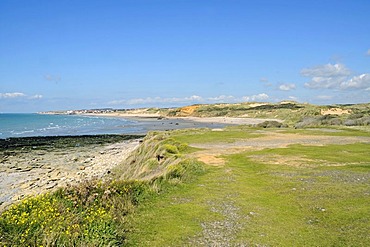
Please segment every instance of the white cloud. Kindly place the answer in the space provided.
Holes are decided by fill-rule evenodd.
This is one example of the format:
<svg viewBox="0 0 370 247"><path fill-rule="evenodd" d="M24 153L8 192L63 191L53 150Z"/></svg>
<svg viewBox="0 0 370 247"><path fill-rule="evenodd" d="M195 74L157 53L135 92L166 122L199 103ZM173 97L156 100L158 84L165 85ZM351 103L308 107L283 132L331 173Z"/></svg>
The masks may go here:
<svg viewBox="0 0 370 247"><path fill-rule="evenodd" d="M345 65L341 64L333 64L335 65L328 63L330 64L316 66L311 68L306 68L301 70L301 74L304 76L309 77L331 77L344 76L348 76L352 73L351 72Z"/></svg>
<svg viewBox="0 0 370 247"><path fill-rule="evenodd" d="M0 98L15 98L23 97L27 96L23 93L18 92L15 92L11 93L0 93Z"/></svg>
<svg viewBox="0 0 370 247"><path fill-rule="evenodd" d="M322 65L311 68L301 69L301 75L307 77L311 77L311 81L304 84L306 87L314 89L324 88L327 89L338 89L342 90L351 89L365 89L370 87L370 74L365 73L357 76L353 76L351 71L342 64L325 64L327 65Z"/></svg>
<svg viewBox="0 0 370 247"><path fill-rule="evenodd" d="M242 97L242 100L245 101L258 101L265 100L269 99L269 96L267 94L263 93L255 95L247 96Z"/></svg>
<svg viewBox="0 0 370 247"><path fill-rule="evenodd" d="M200 96L195 95L185 98L186 101L201 101L204 99Z"/></svg>
<svg viewBox="0 0 370 247"><path fill-rule="evenodd" d="M289 96L288 99L294 101L299 101L299 99L295 96Z"/></svg>
<svg viewBox="0 0 370 247"><path fill-rule="evenodd" d="M0 99L22 99L31 100L35 100L43 98L43 95L38 94L31 96L27 96L29 95L19 92L14 92L12 93L0 93Z"/></svg>
<svg viewBox="0 0 370 247"><path fill-rule="evenodd" d="M109 102L108 104L113 105L118 105L122 104L133 105L154 104L175 103L188 103L195 102L199 103L205 100L200 96L196 95L192 95L192 96L181 98L177 98L175 97L171 98L167 98L157 97L137 98L125 100L117 100Z"/></svg>
<svg viewBox="0 0 370 247"><path fill-rule="evenodd" d="M301 69L301 75L305 77L311 77L311 81L306 83L305 82L305 86L309 88L326 88L331 89L340 87L341 83L345 82L351 74L351 72L345 65L341 64L325 64L327 65L314 66L316 67Z"/></svg>
<svg viewBox="0 0 370 247"><path fill-rule="evenodd" d="M366 55L370 56L370 49L369 49L366 54Z"/></svg>
<svg viewBox="0 0 370 247"><path fill-rule="evenodd" d="M351 88L356 89L362 89L370 87L370 74L362 74L358 76L355 76L352 78L342 83L340 86L343 89Z"/></svg>
<svg viewBox="0 0 370 247"><path fill-rule="evenodd" d="M43 98L43 95L35 94L37 95L34 95L28 98L31 99L39 99Z"/></svg>
<svg viewBox="0 0 370 247"><path fill-rule="evenodd" d="M235 97L230 95L219 95L221 96L207 98L208 101L214 102L218 102L222 101L227 102L234 101L235 99Z"/></svg>
<svg viewBox="0 0 370 247"><path fill-rule="evenodd" d="M241 97L241 98L230 95L222 95L214 97L210 97L206 98L196 95L191 95L193 96L179 98L179 97L168 98L156 97L138 98L128 99L116 100L108 102L109 105L152 105L156 104L160 105L167 104L183 104L206 103L220 103L218 102L227 103L231 103L247 101L258 101L270 99L268 95L264 93L254 95Z"/></svg>
<svg viewBox="0 0 370 247"><path fill-rule="evenodd" d="M285 83L287 84L282 84L278 87L280 91L281 90L284 91L288 91L292 90L296 88L296 85L292 83Z"/></svg>

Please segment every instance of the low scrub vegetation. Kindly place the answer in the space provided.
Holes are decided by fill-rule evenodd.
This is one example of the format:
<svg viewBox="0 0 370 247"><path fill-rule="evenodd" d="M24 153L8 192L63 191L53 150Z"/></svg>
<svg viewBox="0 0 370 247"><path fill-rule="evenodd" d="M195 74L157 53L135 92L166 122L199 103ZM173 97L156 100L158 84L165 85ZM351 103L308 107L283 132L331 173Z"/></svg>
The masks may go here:
<svg viewBox="0 0 370 247"><path fill-rule="evenodd" d="M128 214L132 212L133 208L145 198L152 193L149 184L141 181L116 181L110 182L90 181L79 185L60 189L55 192L42 195L24 200L19 204L14 205L2 214L0 218L0 242L2 246L98 246L114 246L121 245L125 239L125 234L124 217Z"/></svg>

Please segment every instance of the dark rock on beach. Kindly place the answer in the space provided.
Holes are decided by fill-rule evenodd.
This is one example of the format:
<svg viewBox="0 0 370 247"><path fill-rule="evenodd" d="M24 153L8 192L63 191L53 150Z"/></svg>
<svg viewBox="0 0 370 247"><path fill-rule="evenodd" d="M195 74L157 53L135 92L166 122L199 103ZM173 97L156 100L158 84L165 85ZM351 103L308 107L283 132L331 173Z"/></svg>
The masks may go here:
<svg viewBox="0 0 370 247"><path fill-rule="evenodd" d="M75 147L100 144L115 143L120 141L136 139L143 138L145 135L81 135L79 136L52 136L30 137L10 138L4 139L0 139L0 151L5 151L9 152L15 149L27 150L32 149L54 149L71 147Z"/></svg>

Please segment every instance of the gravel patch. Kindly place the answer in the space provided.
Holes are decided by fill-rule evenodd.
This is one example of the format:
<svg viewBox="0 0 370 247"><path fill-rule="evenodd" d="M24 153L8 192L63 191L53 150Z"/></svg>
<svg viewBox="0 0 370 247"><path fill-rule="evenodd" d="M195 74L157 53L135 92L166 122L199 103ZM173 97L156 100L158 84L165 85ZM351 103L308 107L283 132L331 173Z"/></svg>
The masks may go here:
<svg viewBox="0 0 370 247"><path fill-rule="evenodd" d="M201 223L202 228L202 232L200 234L189 240L189 246L222 246L226 247L235 246L246 246L241 244L235 244L235 237L238 232L243 228L245 220L248 216L241 215L239 207L236 207L231 197L228 197L221 201L214 201L208 202L211 212L220 214L223 218L223 220L214 221L210 222L205 222Z"/></svg>

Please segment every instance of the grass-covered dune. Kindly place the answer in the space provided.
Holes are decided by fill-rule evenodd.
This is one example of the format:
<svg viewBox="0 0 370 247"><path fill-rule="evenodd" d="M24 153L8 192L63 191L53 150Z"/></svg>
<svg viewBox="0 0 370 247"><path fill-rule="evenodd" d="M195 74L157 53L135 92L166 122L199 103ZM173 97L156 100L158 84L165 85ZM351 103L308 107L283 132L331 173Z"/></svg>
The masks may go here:
<svg viewBox="0 0 370 247"><path fill-rule="evenodd" d="M275 118L283 120L287 125L298 127L313 127L329 125L360 126L370 125L370 103L363 104L333 105L316 105L305 103L300 103L292 101L286 101L278 103L254 103L248 102L244 103L224 104L205 104L189 106L173 109L147 109L148 113L156 111L166 116L174 116L185 117L189 116L198 117L238 117L261 118Z"/></svg>
<svg viewBox="0 0 370 247"><path fill-rule="evenodd" d="M369 229L370 221L370 169L370 132L351 128L281 129L271 129L243 126L235 126L215 131L208 129L181 130L165 132L153 132L147 135L138 149L103 181L88 181L77 186L60 189L52 193L27 199L3 212L0 217L0 246L7 246L367 246L370 241Z"/></svg>

